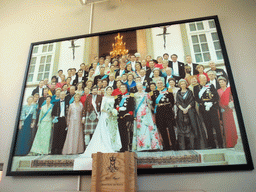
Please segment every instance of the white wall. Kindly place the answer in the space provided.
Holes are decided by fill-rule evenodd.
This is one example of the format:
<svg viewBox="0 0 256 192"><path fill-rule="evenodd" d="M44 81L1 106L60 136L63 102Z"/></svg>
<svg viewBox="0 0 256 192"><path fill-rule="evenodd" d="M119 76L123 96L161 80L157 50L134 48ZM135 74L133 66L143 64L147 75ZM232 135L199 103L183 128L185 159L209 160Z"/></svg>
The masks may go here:
<svg viewBox="0 0 256 192"><path fill-rule="evenodd" d="M179 20L215 15L219 16L220 22L236 85L252 154L255 164L256 150L256 135L255 84L256 80L255 49L256 45L255 36L256 27L255 22L256 15L255 8L255 0L217 0L213 1L207 0L200 0L192 1L188 0L178 1L154 0L123 0L122 4L115 9L105 4L99 4L95 5L93 32L97 32ZM8 159L18 107L19 97L21 90L30 43L40 41L86 34L89 27L90 6L81 6L78 0L64 0L60 1L54 0L0 0L0 63L1 67L0 74L0 88L1 92L0 111L0 162L4 164L4 176ZM240 171L236 172L164 174L138 176L139 190L167 189L171 190L186 189L202 189L206 191L255 191L256 185L255 181L256 171ZM77 186L77 176L31 177L4 177L0 184L0 192L21 191L75 190ZM90 189L90 176L83 176L83 189Z"/></svg>
<svg viewBox="0 0 256 192"><path fill-rule="evenodd" d="M59 63L58 70L61 69L63 70L65 75L67 75L67 70L70 68L76 68L77 70L80 69L80 64L83 63L84 45L85 40L84 38L82 39L77 39L75 42L75 46L81 46L76 48L75 49L75 58L73 61L73 49L69 47L71 47L71 41L67 41L61 42L60 53Z"/></svg>
<svg viewBox="0 0 256 192"><path fill-rule="evenodd" d="M173 54L177 54L178 56L178 61L184 62L184 53L181 34L180 25L172 25L167 28L167 33L171 33L170 34L166 36L166 49L164 49L163 36L155 36L158 34L162 34L163 32L163 28L161 27L154 28L152 29L152 33L154 49L154 57L152 57L156 59L159 56L163 56L164 53L168 53L170 57L169 56L169 60L171 60L171 55Z"/></svg>

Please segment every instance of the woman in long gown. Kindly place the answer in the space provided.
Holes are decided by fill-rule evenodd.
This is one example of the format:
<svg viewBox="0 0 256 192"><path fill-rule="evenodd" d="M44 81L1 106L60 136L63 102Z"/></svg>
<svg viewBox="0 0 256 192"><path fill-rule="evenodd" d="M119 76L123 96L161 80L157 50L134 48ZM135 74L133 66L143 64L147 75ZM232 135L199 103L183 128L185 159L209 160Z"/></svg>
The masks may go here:
<svg viewBox="0 0 256 192"><path fill-rule="evenodd" d="M153 121L152 116L152 114L149 106L150 106L148 95L148 94L143 91L143 86L140 82L137 85L138 92L134 94L135 102L136 103L135 114L136 120L134 121L133 140L132 147L132 151L137 151L154 150L161 149L162 145L160 141L159 134L156 126Z"/></svg>
<svg viewBox="0 0 256 192"><path fill-rule="evenodd" d="M227 87L227 80L223 77L219 77L218 79L219 85L220 83L221 88L217 90L220 98L219 103L219 104L221 108L223 123L225 133L226 147L229 148L234 148L237 143L237 139L238 139L236 127L234 119L233 112L234 107L233 100L230 87Z"/></svg>
<svg viewBox="0 0 256 192"><path fill-rule="evenodd" d="M34 105L32 104L33 100L33 96L29 96L27 100L27 105L22 106L22 110L20 120L18 133L15 151L15 155L27 155L31 147L32 141L32 130L35 124L36 116L36 109Z"/></svg>
<svg viewBox="0 0 256 192"><path fill-rule="evenodd" d="M192 92L194 96L194 87L198 85L197 76L195 75L193 76L191 76L190 81L191 83L188 87ZM199 105L195 100L195 108L198 115L200 116L199 109Z"/></svg>
<svg viewBox="0 0 256 192"><path fill-rule="evenodd" d="M119 151L122 147L121 142L117 119L117 112L114 108L115 97L111 95L113 91L113 87L109 86L105 88L105 95L103 98L101 106L101 114L97 126L90 142L85 151L81 156L84 157L91 157L92 153L102 152L105 153L110 153Z"/></svg>
<svg viewBox="0 0 256 192"><path fill-rule="evenodd" d="M51 114L53 105L49 102L51 102L51 96L47 96L46 100L46 104L43 106L42 106L39 117L38 128L32 147L30 151L33 154L38 155L49 154L50 152L50 142L52 127L52 118Z"/></svg>
<svg viewBox="0 0 256 192"><path fill-rule="evenodd" d="M33 101L32 104L34 107L36 111L36 116L35 125L39 124L38 123L39 113L38 106L39 94L37 93L35 93L33 97ZM37 126L35 126L32 128L31 145L32 145L34 139L37 131ZM31 149L31 146L30 147Z"/></svg>
<svg viewBox="0 0 256 192"><path fill-rule="evenodd" d="M190 149L201 149L205 148L206 140L205 132L204 131L201 123L197 114L195 110L195 102L192 91L191 90L187 88L188 82L184 79L180 79L178 85L179 85L181 89L177 92L176 97L176 104L178 109L177 114L177 118L178 134L178 138L179 146L181 150ZM187 148L185 145L185 140L186 136L188 138L190 142L190 146Z"/></svg>
<svg viewBox="0 0 256 192"><path fill-rule="evenodd" d="M67 125L68 129L66 138L62 152L62 154L66 155L73 154L78 154L84 152L84 143L83 134L82 117L83 105L80 101L81 95L77 93L74 97L74 103L70 104L67 117Z"/></svg>

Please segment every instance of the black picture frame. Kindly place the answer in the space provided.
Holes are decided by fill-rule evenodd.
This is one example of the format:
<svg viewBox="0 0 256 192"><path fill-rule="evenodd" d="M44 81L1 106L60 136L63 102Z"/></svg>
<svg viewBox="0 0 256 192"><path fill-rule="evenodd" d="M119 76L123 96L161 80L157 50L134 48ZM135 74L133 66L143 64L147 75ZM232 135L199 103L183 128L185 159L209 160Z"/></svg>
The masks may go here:
<svg viewBox="0 0 256 192"><path fill-rule="evenodd" d="M192 165L181 166L183 163L175 164L171 166L151 168L144 168L138 169L138 174L146 174L169 173L194 172L224 171L252 170L254 169L251 155L242 115L237 93L235 86L234 79L231 68L223 36L221 30L219 21L218 16L211 16L207 17L197 18L192 19L177 21L170 22L166 23L160 23L152 25L141 26L132 28L122 29L117 30L77 36L37 42L31 44L26 67L26 71L24 77L22 89L19 101L19 107L17 113L16 123L15 123L13 139L10 153L7 171L7 176L27 176L34 175L32 176L57 175L90 175L92 171L88 170L45 170L35 169L19 171L13 171L14 162L14 153L15 147L17 140L17 136L19 124L22 108L25 98L26 93L25 92L26 88L30 86L28 82L28 77L30 73L31 61L33 54L33 49L37 46L80 39L91 38L101 36L112 35L118 33L122 33L134 31L143 30L162 27L167 26L182 25L183 24L188 26L188 23L194 23L197 28L196 24L206 21L214 21L215 27L216 32L218 37L220 47L223 58L224 67L228 75L228 78L231 89L235 107L235 110L241 136L241 142L243 154L242 155L246 162L244 163L239 163L226 164L228 163L220 164L211 164L209 163L204 166ZM211 151L216 149L208 149L205 151ZM201 155L201 162L203 157ZM201 62L205 64L207 62ZM194 53L191 49L190 51ZM184 57L185 59L185 52Z"/></svg>

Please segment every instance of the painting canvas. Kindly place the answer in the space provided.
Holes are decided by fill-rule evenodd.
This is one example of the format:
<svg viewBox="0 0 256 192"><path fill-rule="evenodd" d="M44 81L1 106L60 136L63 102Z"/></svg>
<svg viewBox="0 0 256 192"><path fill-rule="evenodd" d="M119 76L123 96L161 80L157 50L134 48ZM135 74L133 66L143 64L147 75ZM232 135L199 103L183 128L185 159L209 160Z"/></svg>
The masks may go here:
<svg viewBox="0 0 256 192"><path fill-rule="evenodd" d="M253 166L231 68L217 16L165 23L80 36L40 42L32 43L29 55L20 102L7 172L8 176L25 175L91 174L92 158L92 153L101 152L105 153L131 151L136 152L138 159L138 173L188 172L199 171L252 170Z"/></svg>

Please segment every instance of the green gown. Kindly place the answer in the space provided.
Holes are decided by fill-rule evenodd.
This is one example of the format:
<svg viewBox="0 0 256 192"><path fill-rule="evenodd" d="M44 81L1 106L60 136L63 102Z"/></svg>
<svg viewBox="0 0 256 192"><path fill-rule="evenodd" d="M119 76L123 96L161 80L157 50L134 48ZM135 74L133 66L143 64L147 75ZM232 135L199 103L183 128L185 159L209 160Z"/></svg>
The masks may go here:
<svg viewBox="0 0 256 192"><path fill-rule="evenodd" d="M52 110L52 104L50 104L47 108L47 104L45 104L41 109L39 117L38 129L36 135L30 152L32 153L39 154L49 154L50 152L50 143L52 127L52 118L51 114ZM48 112L46 115L45 114L46 114L47 110ZM49 108L51 109L48 111ZM46 116L44 117L44 114Z"/></svg>

